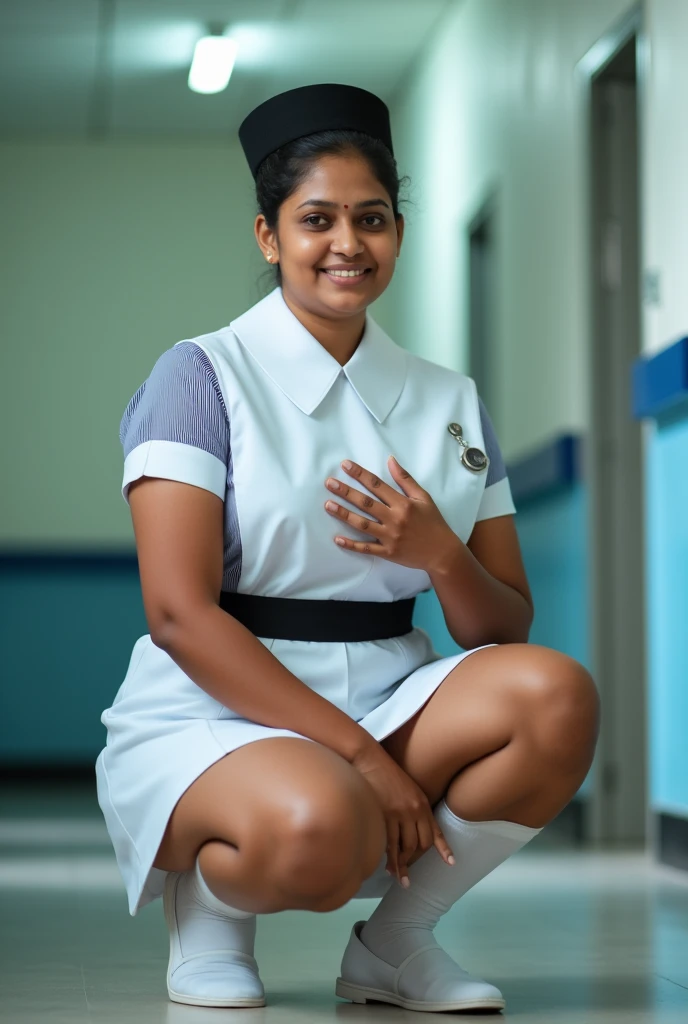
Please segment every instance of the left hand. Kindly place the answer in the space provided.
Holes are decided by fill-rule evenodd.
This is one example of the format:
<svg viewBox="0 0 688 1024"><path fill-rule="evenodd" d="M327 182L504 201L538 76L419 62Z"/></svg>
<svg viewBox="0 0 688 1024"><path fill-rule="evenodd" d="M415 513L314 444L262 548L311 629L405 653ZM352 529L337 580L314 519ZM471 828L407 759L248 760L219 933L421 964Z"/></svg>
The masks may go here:
<svg viewBox="0 0 688 1024"><path fill-rule="evenodd" d="M388 464L392 477L402 490L402 495L374 474L353 462L342 462L342 468L351 478L364 486L376 498L332 477L327 479L326 485L335 495L371 515L374 519L353 512L332 501L328 501L325 506L330 515L369 535L370 540L356 541L339 535L334 538L341 547L366 554L372 554L411 568L421 569L429 572L453 552L461 542L445 521L430 495L390 456Z"/></svg>

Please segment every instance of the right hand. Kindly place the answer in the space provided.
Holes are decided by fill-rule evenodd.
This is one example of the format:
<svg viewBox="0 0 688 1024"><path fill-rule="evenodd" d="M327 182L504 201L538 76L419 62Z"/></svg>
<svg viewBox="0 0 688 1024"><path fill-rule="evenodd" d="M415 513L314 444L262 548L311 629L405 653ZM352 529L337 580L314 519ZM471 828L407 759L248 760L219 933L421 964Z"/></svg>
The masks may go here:
<svg viewBox="0 0 688 1024"><path fill-rule="evenodd" d="M455 863L452 851L442 834L425 793L380 745L376 744L377 749L367 748L355 757L352 764L373 788L384 814L387 828L387 869L405 887L409 887L408 861L415 852L422 853L434 845L445 862L451 865Z"/></svg>

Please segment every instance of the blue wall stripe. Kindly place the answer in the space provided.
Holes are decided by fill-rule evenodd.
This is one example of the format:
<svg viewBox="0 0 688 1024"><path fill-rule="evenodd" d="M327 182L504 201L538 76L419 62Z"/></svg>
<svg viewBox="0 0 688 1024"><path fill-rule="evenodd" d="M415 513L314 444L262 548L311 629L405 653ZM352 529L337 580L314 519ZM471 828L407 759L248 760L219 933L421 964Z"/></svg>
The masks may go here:
<svg viewBox="0 0 688 1024"><path fill-rule="evenodd" d="M99 719L104 708L110 706L125 675L135 640L148 632L135 555L92 552L64 553L33 551L0 555L0 635L2 694L0 701L0 761L20 765L93 764L105 740L105 730Z"/></svg>
<svg viewBox="0 0 688 1024"><path fill-rule="evenodd" d="M100 550L94 551L82 550L68 551L37 549L11 550L0 551L0 573L27 572L58 572L62 573L87 572L138 571L138 558L135 550L112 551Z"/></svg>
<svg viewBox="0 0 688 1024"><path fill-rule="evenodd" d="M534 452L507 465L507 470L514 502L518 506L536 499L540 499L579 482L582 477L582 439L577 435L568 434L557 437Z"/></svg>
<svg viewBox="0 0 688 1024"><path fill-rule="evenodd" d="M688 476L681 468L688 462L688 417L668 423L662 419L651 437L647 463L646 504L647 513L646 554L648 596L650 751L651 801L655 808L688 814L688 745L686 741L686 724L688 720L688 633L685 626L688 619Z"/></svg>
<svg viewBox="0 0 688 1024"><path fill-rule="evenodd" d="M632 404L633 414L636 419L655 417L671 410L684 403L688 404L688 335L655 355L639 357L634 363L632 369Z"/></svg>

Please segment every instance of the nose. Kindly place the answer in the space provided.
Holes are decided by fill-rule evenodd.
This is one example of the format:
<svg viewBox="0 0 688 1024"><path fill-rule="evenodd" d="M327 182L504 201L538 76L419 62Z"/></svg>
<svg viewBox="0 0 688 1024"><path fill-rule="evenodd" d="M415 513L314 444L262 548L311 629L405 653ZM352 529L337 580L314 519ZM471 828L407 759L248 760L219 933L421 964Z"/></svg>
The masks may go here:
<svg viewBox="0 0 688 1024"><path fill-rule="evenodd" d="M331 247L331 252L351 257L358 255L364 251L365 247L363 243L358 237L354 226L350 221L343 219L339 224L335 237L332 242Z"/></svg>

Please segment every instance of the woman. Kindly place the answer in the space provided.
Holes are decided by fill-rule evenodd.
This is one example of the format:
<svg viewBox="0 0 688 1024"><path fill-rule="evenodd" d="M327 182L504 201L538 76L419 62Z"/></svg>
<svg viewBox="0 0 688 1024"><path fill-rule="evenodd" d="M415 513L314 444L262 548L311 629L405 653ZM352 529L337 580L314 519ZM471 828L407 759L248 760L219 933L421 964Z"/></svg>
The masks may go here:
<svg viewBox="0 0 688 1024"><path fill-rule="evenodd" d="M123 492L131 506L149 634L137 640L123 685L103 718L109 737L97 763L99 797L129 896L130 913L161 895L170 932L169 996L177 1002L215 1006L262 1006L266 998L253 952L257 916L292 908L328 912L359 896L383 896L369 921L355 924L344 956L336 994L357 1002L375 999L422 1011L504 1007L500 990L464 972L433 939L435 923L465 892L538 833L570 801L590 767L597 733L598 697L588 673L568 656L527 644L533 608L513 523L514 507L497 441L472 379L411 355L395 345L366 312L391 280L404 229L387 108L375 95L345 85L320 85L285 92L252 111L239 131L257 188L256 239L266 260L279 268L276 290L225 328L178 344L162 355L125 412L120 436L126 453ZM434 586L451 635L466 653L444 658L435 653L426 634L410 625L414 596Z"/></svg>

